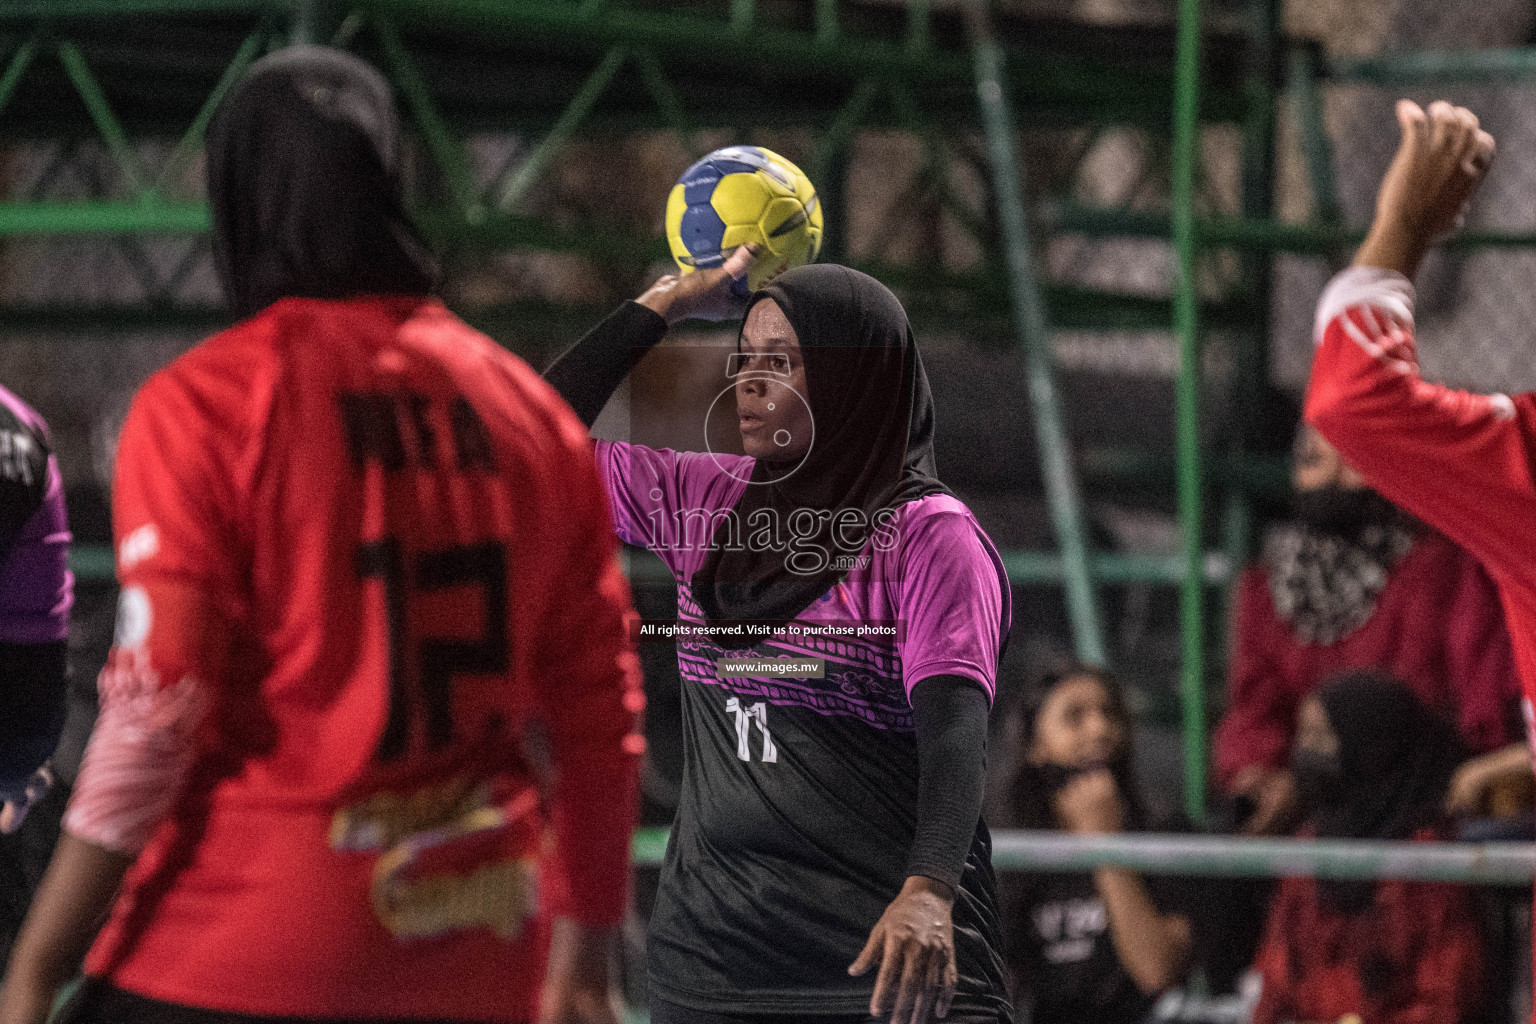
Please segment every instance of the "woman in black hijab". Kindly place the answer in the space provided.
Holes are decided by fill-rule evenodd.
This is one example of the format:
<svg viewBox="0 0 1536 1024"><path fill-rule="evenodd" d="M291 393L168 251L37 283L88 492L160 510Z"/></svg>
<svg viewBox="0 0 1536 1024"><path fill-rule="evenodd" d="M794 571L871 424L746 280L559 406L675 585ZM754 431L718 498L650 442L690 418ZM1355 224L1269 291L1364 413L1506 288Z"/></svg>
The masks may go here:
<svg viewBox="0 0 1536 1024"><path fill-rule="evenodd" d="M657 1024L869 1019L1007 1021L989 839L981 814L988 705L1009 618L1009 593L1000 558L967 509L937 479L933 455L933 402L911 329L896 297L872 278L841 266L792 269L749 298L727 383L745 456L663 450L599 440L597 454L621 538L656 551L678 581L684 744L683 790L652 917L648 948L652 1018ZM611 316L545 373L590 425L641 353L661 341L670 323L733 315L730 282L746 273L751 254L739 250L723 269L667 278Z"/></svg>
<svg viewBox="0 0 1536 1024"><path fill-rule="evenodd" d="M789 402L785 418L808 411L816 436L790 440L769 458L755 459L749 484L734 508L738 519L747 520L760 510L772 510L783 521L800 509L859 511L837 539L832 516L818 517L815 534L804 540L821 547L860 550L877 512L931 495L953 493L936 478L933 449L933 404L927 381L904 310L889 291L866 276L843 267L815 266L798 269L771 283L749 301L748 317L755 308L768 331L790 327L797 339L807 381L814 379L815 388L802 388L809 407ZM801 573L773 551L727 546L718 538L690 586L707 620L788 620L846 575L831 558L818 571ZM768 415L767 402L752 401L768 388L747 381L737 393L738 410L751 409L742 433L750 452L756 435L771 434L780 420Z"/></svg>
<svg viewBox="0 0 1536 1024"><path fill-rule="evenodd" d="M1258 1024L1287 1020L1334 1020L1351 1014L1388 1024L1420 1020L1459 1021L1478 1017L1483 944L1475 904L1466 886L1396 881L1286 878L1279 884L1255 967L1264 977L1263 996L1253 1019ZM1291 768L1310 834L1323 839L1432 840L1452 838L1441 810L1447 786L1463 752L1453 729L1429 710L1404 683L1383 673L1362 670L1339 674L1324 683L1300 708Z"/></svg>
<svg viewBox="0 0 1536 1024"><path fill-rule="evenodd" d="M1404 683L1384 673L1362 670L1336 675L1300 708L1292 771L1296 778L1299 802L1318 838L1409 840L1422 830L1433 830L1445 824L1441 807L1449 780L1465 753L1451 725L1432 713ZM1362 909L1371 900L1372 882L1320 881L1319 886L1325 904L1348 913Z"/></svg>
<svg viewBox="0 0 1536 1024"><path fill-rule="evenodd" d="M317 46L293 46L259 60L216 113L207 137L207 189L212 218L214 262L230 306L239 319L250 318L283 297L337 299L360 295L424 295L431 292L438 268L402 207L399 128L388 84L376 70L345 52Z"/></svg>

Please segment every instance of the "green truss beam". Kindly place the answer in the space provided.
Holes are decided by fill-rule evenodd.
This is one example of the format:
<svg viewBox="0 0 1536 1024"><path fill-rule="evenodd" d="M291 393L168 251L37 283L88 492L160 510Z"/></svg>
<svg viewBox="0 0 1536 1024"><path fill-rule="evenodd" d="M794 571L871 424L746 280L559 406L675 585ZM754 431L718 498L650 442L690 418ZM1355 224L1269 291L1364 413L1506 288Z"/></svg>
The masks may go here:
<svg viewBox="0 0 1536 1024"><path fill-rule="evenodd" d="M965 46L940 41L928 0L909 0L906 35L883 35L839 24L836 3L815 0L813 23L805 28L778 26L759 16L743 19L741 0L718 0L716 15L633 8L617 0L602 4L542 0L354 0L336 5L338 12L388 20L403 31L437 39L455 35L492 45L511 44L564 54L601 53L618 44L651 51L657 58L697 65L703 53L709 66L723 70L770 69L812 76L822 83L871 75L920 87L948 88L964 103L971 65ZM1104 116L1165 124L1174 82L1165 58L1138 45L1114 54L1087 47L1077 53L1065 53L1025 40L1009 43L1007 60L1021 70L1012 84L1036 118L1058 107L1074 117ZM43 22L66 34L109 19L247 19L251 24L288 25L301 8L300 0L0 0L0 26L33 27ZM1215 116L1234 116L1241 109L1241 93L1235 86L1215 98Z"/></svg>
<svg viewBox="0 0 1536 1024"><path fill-rule="evenodd" d="M1203 823L1206 797L1205 626L1205 583L1199 567L1192 554L1204 551L1203 530L1204 507L1200 439L1201 348L1199 334L1199 306L1196 277L1201 240L1196 230L1195 207L1199 153L1199 113L1201 80L1202 0L1180 0L1178 18L1178 84L1175 108L1175 138L1173 155L1171 236L1176 256L1174 287L1175 332L1179 346L1179 371L1176 385L1177 503L1186 560L1185 575L1180 592L1181 650L1180 686L1184 741L1185 812L1195 824Z"/></svg>
<svg viewBox="0 0 1536 1024"><path fill-rule="evenodd" d="M144 171L121 123L113 111L102 89L75 43L65 40L57 43L57 54L77 92L86 105L91 118L131 191L144 200L153 199L153 191L146 183Z"/></svg>
<svg viewBox="0 0 1536 1024"><path fill-rule="evenodd" d="M496 206L503 211L512 211L535 183L553 158L577 130L630 55L624 44L617 44L609 50L549 131L537 144L504 185L500 186Z"/></svg>
<svg viewBox="0 0 1536 1024"><path fill-rule="evenodd" d="M484 209L461 144L442 117L414 61L391 22L382 18L374 18L374 25L396 84L401 91L463 217L472 224L484 221Z"/></svg>
<svg viewBox="0 0 1536 1024"><path fill-rule="evenodd" d="M998 217L1004 237L1005 256L1017 334L1023 351L1041 469L1064 576L1069 617L1079 659L1104 666L1108 661L1092 574L1089 568L1083 503L1052 368L1048 333L1025 215L1024 172L1017 158L1015 124L1002 87L1002 54L989 26L984 0L968 0L967 13L972 42L976 88L988 139Z"/></svg>
<svg viewBox="0 0 1536 1024"><path fill-rule="evenodd" d="M13 55L0 79L0 111L8 103L18 83L31 65L37 51L40 40L40 34L33 34L26 39Z"/></svg>

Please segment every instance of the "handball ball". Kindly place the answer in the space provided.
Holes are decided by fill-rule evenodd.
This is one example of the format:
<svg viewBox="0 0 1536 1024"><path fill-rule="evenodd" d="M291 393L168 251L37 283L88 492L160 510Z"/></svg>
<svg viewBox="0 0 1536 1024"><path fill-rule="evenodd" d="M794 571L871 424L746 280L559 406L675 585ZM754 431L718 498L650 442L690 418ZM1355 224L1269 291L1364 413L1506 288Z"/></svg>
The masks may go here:
<svg viewBox="0 0 1536 1024"><path fill-rule="evenodd" d="M672 254L683 274L720 266L733 248L754 242L764 247L737 292L755 291L786 270L815 261L820 247L823 229L823 214L813 185L797 166L772 151L757 146L732 146L713 151L687 169L670 194L666 214L667 237Z"/></svg>

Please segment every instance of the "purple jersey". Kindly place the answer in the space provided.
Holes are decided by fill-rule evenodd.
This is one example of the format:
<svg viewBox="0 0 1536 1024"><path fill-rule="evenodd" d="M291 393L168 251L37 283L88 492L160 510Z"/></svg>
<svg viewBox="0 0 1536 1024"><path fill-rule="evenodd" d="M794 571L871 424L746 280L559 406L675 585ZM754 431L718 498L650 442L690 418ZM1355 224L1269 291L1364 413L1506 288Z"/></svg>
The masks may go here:
<svg viewBox="0 0 1536 1024"><path fill-rule="evenodd" d="M73 600L73 578L67 566L70 539L60 470L52 452L48 429L41 417L11 392L0 387L0 643L36 644L66 639L69 613Z"/></svg>
<svg viewBox="0 0 1536 1024"><path fill-rule="evenodd" d="M731 521L752 469L752 459L598 441L596 453L620 538L656 552L678 581L679 626L707 626L686 584L704 560L715 532L745 543L758 528L790 555L838 558L848 574L789 624L798 633L763 639L743 649L696 635L677 640L684 715L684 772L678 817L652 916L648 958L652 989L675 1003L711 1012L856 1013L867 1007L872 978L850 978L845 971L902 883L916 822L918 763L909 694L916 683L935 675L963 675L993 693L998 656L1010 625L1011 595L999 554L963 503L945 494L903 504L855 550L807 551L787 523ZM959 985L956 1012L995 1012L1001 981L987 833L979 826L963 873L954 914ZM752 668L783 659L816 659L811 674L753 674Z"/></svg>
<svg viewBox="0 0 1536 1024"><path fill-rule="evenodd" d="M0 387L0 800L22 800L33 772L55 751L65 719L68 614L72 603L73 581L67 566L69 537L60 475L43 419L11 393Z"/></svg>

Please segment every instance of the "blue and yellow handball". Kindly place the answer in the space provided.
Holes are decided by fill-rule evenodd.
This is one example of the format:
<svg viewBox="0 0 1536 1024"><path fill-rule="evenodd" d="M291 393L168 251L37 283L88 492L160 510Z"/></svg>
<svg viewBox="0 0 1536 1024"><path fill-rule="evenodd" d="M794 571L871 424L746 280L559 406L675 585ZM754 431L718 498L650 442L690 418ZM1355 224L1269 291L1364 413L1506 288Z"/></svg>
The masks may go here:
<svg viewBox="0 0 1536 1024"><path fill-rule="evenodd" d="M666 210L666 229L670 250L682 273L720 266L731 251L742 244L757 243L764 248L749 270L744 290L756 290L787 269L816 261L823 234L823 214L813 184L796 165L766 148L742 145L717 149L695 163L684 173L671 192Z"/></svg>

